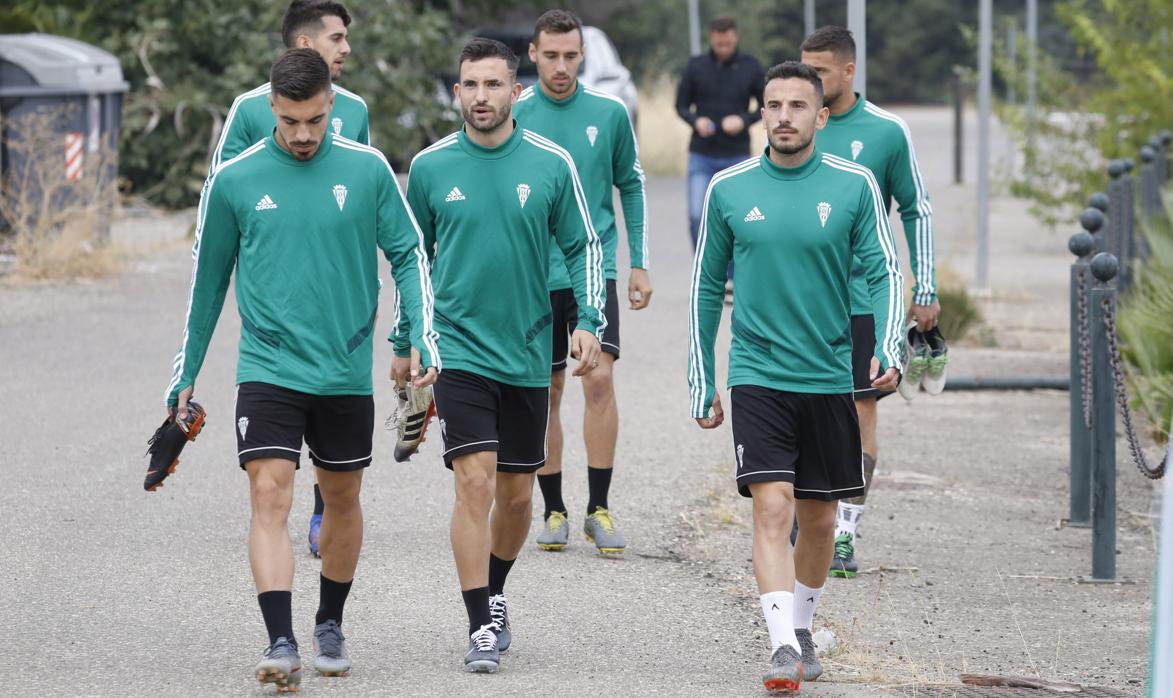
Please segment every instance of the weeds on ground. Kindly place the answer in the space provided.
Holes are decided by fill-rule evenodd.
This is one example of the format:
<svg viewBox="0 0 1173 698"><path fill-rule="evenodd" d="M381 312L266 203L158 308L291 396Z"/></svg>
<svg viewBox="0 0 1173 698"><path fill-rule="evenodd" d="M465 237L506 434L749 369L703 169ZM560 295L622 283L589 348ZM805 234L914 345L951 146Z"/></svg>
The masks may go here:
<svg viewBox="0 0 1173 698"><path fill-rule="evenodd" d="M65 162L64 126L73 112L63 109L19 117L8 122L6 142L8 166L0 189L0 229L7 229L0 239L17 260L11 279L15 282L104 276L120 269L119 254L98 237L104 225L108 225L117 194L114 168L109 166L115 151L106 143L93 150L83 147L82 177L73 182L67 178Z"/></svg>

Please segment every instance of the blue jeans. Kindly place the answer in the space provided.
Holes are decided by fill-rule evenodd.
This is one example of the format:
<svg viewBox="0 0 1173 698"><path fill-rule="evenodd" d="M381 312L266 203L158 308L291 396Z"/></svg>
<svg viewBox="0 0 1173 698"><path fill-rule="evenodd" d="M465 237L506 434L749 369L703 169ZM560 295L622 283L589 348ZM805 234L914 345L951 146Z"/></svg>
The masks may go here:
<svg viewBox="0 0 1173 698"><path fill-rule="evenodd" d="M687 182L691 239L695 251L697 244L705 197L711 178L718 172L747 159L749 155L725 156L711 156L690 152L689 157ZM731 261L728 272L728 278L733 279L733 266Z"/></svg>

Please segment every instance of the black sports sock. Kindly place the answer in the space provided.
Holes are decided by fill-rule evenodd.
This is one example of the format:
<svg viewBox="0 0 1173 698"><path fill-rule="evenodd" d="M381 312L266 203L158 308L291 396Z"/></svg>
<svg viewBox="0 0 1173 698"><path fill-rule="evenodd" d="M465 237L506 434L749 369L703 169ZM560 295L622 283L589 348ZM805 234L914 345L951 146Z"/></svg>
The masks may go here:
<svg viewBox="0 0 1173 698"><path fill-rule="evenodd" d="M487 586L461 591L469 618L469 634L471 635L483 626L488 625L492 622L489 607L489 589Z"/></svg>
<svg viewBox="0 0 1173 698"><path fill-rule="evenodd" d="M339 582L327 578L320 574L320 603L316 615L315 624L321 624L333 618L340 626L342 623L344 606L353 581Z"/></svg>
<svg viewBox="0 0 1173 698"><path fill-rule="evenodd" d="M492 596L503 594L503 590L506 579L510 571L516 560L504 560L490 553L489 568L489 594Z"/></svg>
<svg viewBox="0 0 1173 698"><path fill-rule="evenodd" d="M292 627L291 598L291 591L271 591L258 594L258 601L270 640L270 645L274 644L278 638L284 637L296 646L297 644Z"/></svg>
<svg viewBox="0 0 1173 698"><path fill-rule="evenodd" d="M567 510L563 501L561 485L562 477L562 472L557 473L537 476L538 483L545 503L544 519L548 519L552 512L557 511L567 514Z"/></svg>
<svg viewBox="0 0 1173 698"><path fill-rule="evenodd" d="M321 494L319 485L315 483L313 490L315 502L314 504L313 515L322 515L324 511L324 501Z"/></svg>
<svg viewBox="0 0 1173 698"><path fill-rule="evenodd" d="M597 468L588 466L588 477L589 499L587 507L587 515L593 514L598 507L608 508L608 494L613 470Z"/></svg>

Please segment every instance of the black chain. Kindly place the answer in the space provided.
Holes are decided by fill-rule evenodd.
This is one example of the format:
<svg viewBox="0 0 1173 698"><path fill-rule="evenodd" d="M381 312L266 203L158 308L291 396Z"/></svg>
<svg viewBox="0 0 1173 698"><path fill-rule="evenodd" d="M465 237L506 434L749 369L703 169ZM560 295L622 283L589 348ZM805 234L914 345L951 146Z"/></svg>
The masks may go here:
<svg viewBox="0 0 1173 698"><path fill-rule="evenodd" d="M1091 430L1092 426L1092 382L1090 374L1091 353L1090 346L1089 311L1087 281L1086 277L1087 271L1086 267L1082 266L1077 270L1077 298L1079 357L1081 381L1081 396L1083 416L1085 429Z"/></svg>
<svg viewBox="0 0 1173 698"><path fill-rule="evenodd" d="M1119 349L1115 310L1115 304L1108 298L1104 298L1102 304L1111 365L1117 402L1134 462L1140 471L1146 478L1155 480L1163 477L1166 471L1167 459L1154 468L1150 467L1147 459L1141 448L1133 425L1126 387L1124 367Z"/></svg>

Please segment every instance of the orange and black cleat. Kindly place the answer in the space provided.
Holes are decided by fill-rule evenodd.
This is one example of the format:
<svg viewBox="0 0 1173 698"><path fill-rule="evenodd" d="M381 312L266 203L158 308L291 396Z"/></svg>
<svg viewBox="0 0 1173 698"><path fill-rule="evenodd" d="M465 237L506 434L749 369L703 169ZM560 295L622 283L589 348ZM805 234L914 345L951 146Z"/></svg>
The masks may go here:
<svg viewBox="0 0 1173 698"><path fill-rule="evenodd" d="M171 414L156 431L148 442L147 455L151 456L147 474L144 481L144 489L150 493L162 486L163 480L176 470L179 460L178 456L188 441L193 441L204 427L207 412L197 403L193 401L188 403L188 415L185 420L176 419L176 408L171 406Z"/></svg>

